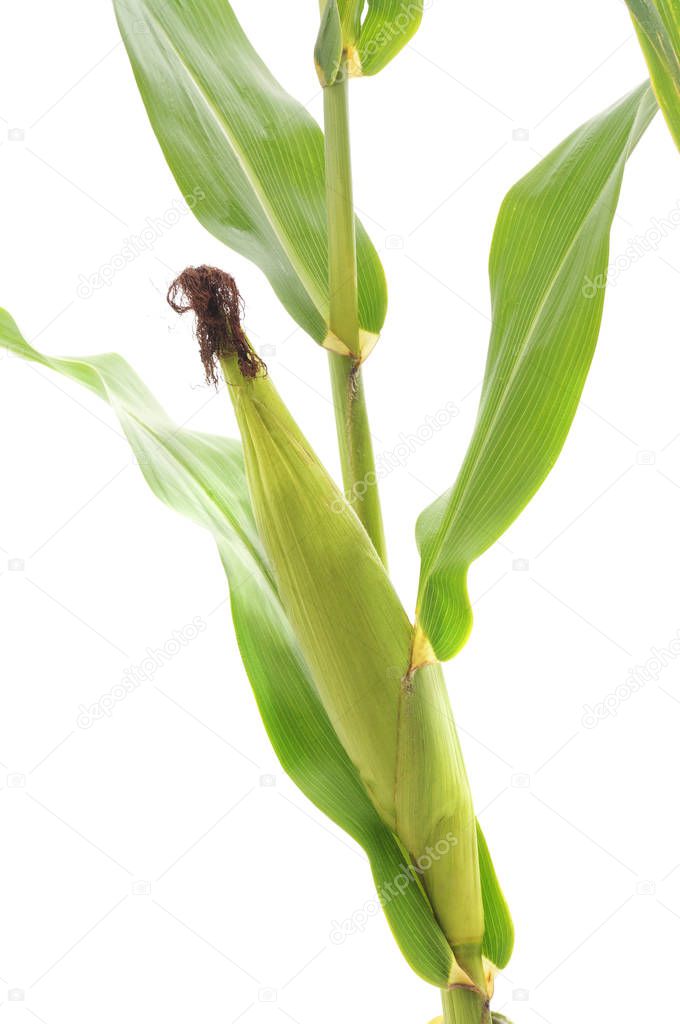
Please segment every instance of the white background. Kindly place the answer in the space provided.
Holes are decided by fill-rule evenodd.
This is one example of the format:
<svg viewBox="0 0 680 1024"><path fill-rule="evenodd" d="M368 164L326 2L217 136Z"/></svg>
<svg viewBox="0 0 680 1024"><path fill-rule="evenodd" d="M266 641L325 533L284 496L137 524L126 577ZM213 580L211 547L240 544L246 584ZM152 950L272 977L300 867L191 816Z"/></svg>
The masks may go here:
<svg viewBox="0 0 680 1024"><path fill-rule="evenodd" d="M410 973L375 908L370 875L361 853L283 777L264 735L235 649L221 570L210 538L160 505L148 491L109 410L78 387L6 356L0 360L0 594L2 677L0 832L0 1022L271 1024L386 1020L422 1024L438 1012L438 994ZM678 298L680 232L670 232L620 275L608 296L601 342L582 406L558 467L521 519L470 574L477 622L471 641L447 672L475 797L516 922L517 953L498 983L496 1007L518 1024L672 1020L680 922L680 851L677 803L680 721L679 658L589 730L583 706L600 703L678 634L680 485ZM366 371L377 455L388 452L451 400L460 414L383 483L392 568L403 599L412 609L418 566L413 531L415 516L453 480L473 424L488 335L487 253L497 208L510 185L573 128L638 84L646 74L623 4L614 0L461 4L434 0L414 44L383 75L352 90L357 203L386 265L391 287L390 319ZM204 385L187 324L178 325L163 301L168 282L187 264L216 263L235 273L247 302L248 330L268 351L269 370L320 453L337 468L325 356L282 312L260 273L224 249L187 215L141 257L84 300L78 282L110 264L127 239L170 210L179 195L145 117L108 2L4 4L0 77L0 298L33 343L56 355L118 350L130 360L176 419L201 430L235 432L227 400ZM256 46L285 85L319 117L320 97L310 58L317 5L297 0L237 0L235 6ZM678 208L680 162L659 116L629 164L613 241L614 257ZM78 707L93 702L197 615L208 627L158 673L88 731L77 727ZM339 946L332 941L333 924L351 918L363 927Z"/></svg>

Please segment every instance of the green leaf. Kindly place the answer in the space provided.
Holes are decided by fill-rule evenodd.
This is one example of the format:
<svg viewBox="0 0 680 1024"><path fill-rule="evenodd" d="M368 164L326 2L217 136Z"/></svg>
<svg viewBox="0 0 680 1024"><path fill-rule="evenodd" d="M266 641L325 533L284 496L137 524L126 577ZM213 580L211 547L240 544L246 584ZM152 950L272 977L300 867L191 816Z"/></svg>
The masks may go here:
<svg viewBox="0 0 680 1024"><path fill-rule="evenodd" d="M368 0L368 10L361 29L358 50L359 61L362 75L372 75L378 73L395 57L414 35L421 24L423 13L423 0Z"/></svg>
<svg viewBox="0 0 680 1024"><path fill-rule="evenodd" d="M421 514L416 531L422 558L418 611L419 627L440 659L451 658L464 644L471 628L472 614L467 588L469 565L503 534L524 508L554 465L571 426L594 352L602 316L611 225L618 200L625 163L658 108L647 83L608 110L581 127L508 192L501 208L491 248L490 268L493 320L490 345L477 422L457 483Z"/></svg>
<svg viewBox="0 0 680 1024"><path fill-rule="evenodd" d="M510 960L514 945L514 927L508 906L500 886L490 854L487 842L478 822L477 824L477 841L485 926L483 946L483 954L490 962L500 969L504 968Z"/></svg>
<svg viewBox="0 0 680 1024"><path fill-rule="evenodd" d="M430 984L446 986L453 964L453 956L401 844L379 818L324 711L276 593L255 528L246 483L240 444L235 441L176 428L127 363L117 355L99 355L81 359L56 359L38 353L23 338L11 317L0 309L0 346L23 358L39 363L83 384L113 407L151 490L166 504L214 533L230 586L231 608L240 651L268 735L284 769L312 802L363 846L369 858L377 890L397 942L411 967ZM345 940L341 928L334 940Z"/></svg>
<svg viewBox="0 0 680 1024"><path fill-rule="evenodd" d="M423 0L338 0L338 4L343 31L343 44L349 52L351 73L355 75L373 75L379 72L395 57L414 35L421 24L424 5ZM367 5L368 9L362 24L362 17Z"/></svg>
<svg viewBox="0 0 680 1024"><path fill-rule="evenodd" d="M326 0L325 6L315 48L315 62L319 79L322 87L329 87L335 82L342 62L343 48L343 29L338 8L337 0Z"/></svg>
<svg viewBox="0 0 680 1024"><path fill-rule="evenodd" d="M114 0L120 28L147 112L172 173L199 221L216 237L261 267L288 312L317 342L346 351L329 332L328 251L323 134L306 109L283 90L251 47L227 0ZM362 348L368 349L383 326L386 310L386 286L381 263L362 225L357 226L360 325L364 334Z"/></svg>
<svg viewBox="0 0 680 1024"><path fill-rule="evenodd" d="M361 18L367 0L338 0L338 4L342 26L343 36L343 42L345 47L355 46L359 38L361 25Z"/></svg>
<svg viewBox="0 0 680 1024"><path fill-rule="evenodd" d="M680 5L677 0L626 0L651 74L652 84L658 101L678 148L680 148Z"/></svg>

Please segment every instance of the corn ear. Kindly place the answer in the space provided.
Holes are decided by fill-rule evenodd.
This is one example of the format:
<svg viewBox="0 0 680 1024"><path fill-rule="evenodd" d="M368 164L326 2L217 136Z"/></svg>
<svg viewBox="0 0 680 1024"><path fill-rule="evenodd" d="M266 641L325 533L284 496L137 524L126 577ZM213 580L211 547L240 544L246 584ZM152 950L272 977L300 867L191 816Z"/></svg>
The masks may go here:
<svg viewBox="0 0 680 1024"><path fill-rule="evenodd" d="M408 671L411 625L365 531L300 432L267 375L244 380L236 355L221 360L242 438L247 477L258 530L274 572L278 591L315 680L324 707L345 749L356 766L383 820L394 830L396 826L394 768L396 762L399 701L402 678Z"/></svg>
<svg viewBox="0 0 680 1024"><path fill-rule="evenodd" d="M275 578L277 590L332 726L360 776L380 817L402 842L413 861L458 964L457 981L484 987L481 955L484 923L473 806L441 670L437 663L411 669L413 629L367 533L304 437L248 342L240 324L241 300L232 278L212 267L187 269L170 288L169 301L178 312L196 312L196 332L208 378L213 380L218 362L226 380L242 438L246 474L256 525Z"/></svg>
<svg viewBox="0 0 680 1024"><path fill-rule="evenodd" d="M365 531L291 417L268 376L243 378L237 355L221 359L243 441L246 473L258 530L274 572L279 593L317 687L324 708L383 820L400 838L418 868L435 913L462 970L479 985L483 980L473 965L480 964L484 928L474 810L440 666L432 663L409 673L412 626Z"/></svg>

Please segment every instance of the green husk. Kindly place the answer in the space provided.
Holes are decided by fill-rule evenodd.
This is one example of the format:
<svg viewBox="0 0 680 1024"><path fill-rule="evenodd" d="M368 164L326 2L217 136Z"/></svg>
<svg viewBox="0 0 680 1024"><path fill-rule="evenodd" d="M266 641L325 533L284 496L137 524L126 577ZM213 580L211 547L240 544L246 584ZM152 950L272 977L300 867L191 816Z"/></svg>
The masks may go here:
<svg viewBox="0 0 680 1024"><path fill-rule="evenodd" d="M383 820L398 835L418 867L433 908L462 970L480 986L484 984L481 960L484 921L472 799L440 666L432 663L410 671L412 627L367 534L301 433L266 374L244 378L237 354L220 359L243 441L246 471L257 527L275 575L278 592L318 689L321 702Z"/></svg>
<svg viewBox="0 0 680 1024"><path fill-rule="evenodd" d="M342 62L343 48L343 29L337 4L337 0L327 0L322 15L321 24L315 48L315 63L319 79L322 87L330 86L335 82Z"/></svg>
<svg viewBox="0 0 680 1024"><path fill-rule="evenodd" d="M471 794L441 666L437 663L425 665L407 676L402 682L398 731L398 749L395 791L398 834L427 876L426 886L441 925L453 949L457 962L480 987L485 985L481 970L481 945L484 933L484 923L475 820Z"/></svg>
<svg viewBox="0 0 680 1024"><path fill-rule="evenodd" d="M257 529L274 576L277 591L327 715L383 822L397 835L411 857L460 968L453 976L460 983L485 986L482 953L484 918L472 800L440 666L435 663L413 663L413 629L370 538L292 418L240 326L241 299L232 278L213 267L188 268L171 287L168 298L176 312L196 312L196 333L208 379L214 379L218 363L226 380L242 438L246 476Z"/></svg>
<svg viewBox="0 0 680 1024"><path fill-rule="evenodd" d="M382 818L393 830L396 826L394 772L397 755L397 728L401 682L409 667L411 625L365 531L313 452L279 397L269 377L243 378L236 355L221 359L242 438L247 477L258 530L272 566L281 598L317 684L321 700L345 749L356 766Z"/></svg>

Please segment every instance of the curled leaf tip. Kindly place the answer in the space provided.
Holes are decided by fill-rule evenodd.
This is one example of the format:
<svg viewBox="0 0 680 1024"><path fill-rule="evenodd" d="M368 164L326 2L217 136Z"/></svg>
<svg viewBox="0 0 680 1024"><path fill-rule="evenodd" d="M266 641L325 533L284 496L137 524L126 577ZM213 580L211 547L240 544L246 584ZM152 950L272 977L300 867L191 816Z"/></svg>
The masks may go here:
<svg viewBox="0 0 680 1024"><path fill-rule="evenodd" d="M217 387L219 360L227 356L236 355L242 377L253 379L266 368L252 349L241 325L244 304L234 279L227 273L217 268L204 265L185 269L170 285L167 295L168 305L180 315L192 310L196 317L195 332L207 381Z"/></svg>

